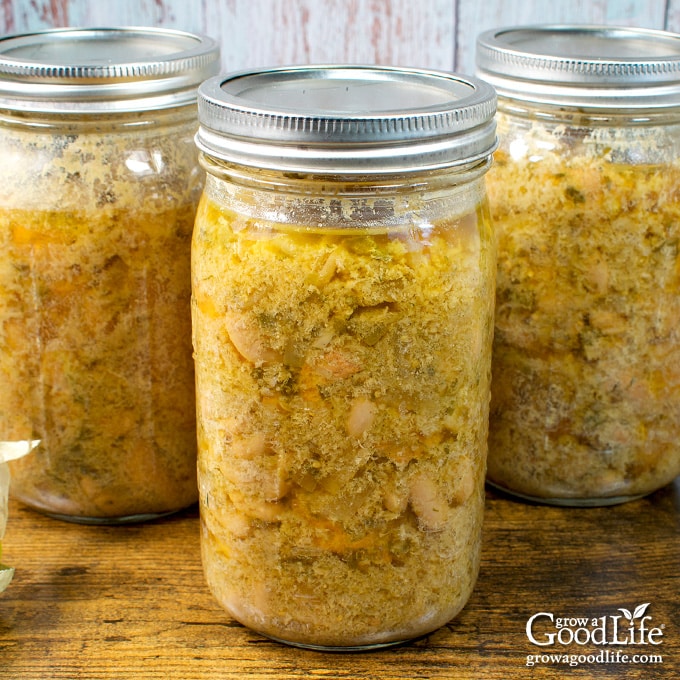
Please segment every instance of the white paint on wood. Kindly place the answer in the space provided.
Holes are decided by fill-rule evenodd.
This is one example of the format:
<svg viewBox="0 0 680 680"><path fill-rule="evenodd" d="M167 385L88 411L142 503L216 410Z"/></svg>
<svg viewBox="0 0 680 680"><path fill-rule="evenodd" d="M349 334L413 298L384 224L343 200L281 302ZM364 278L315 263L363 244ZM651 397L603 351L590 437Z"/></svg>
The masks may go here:
<svg viewBox="0 0 680 680"><path fill-rule="evenodd" d="M221 36L224 62L227 68L306 63L375 63L450 69L453 63L454 4L452 0L426 0L419 2L407 0L312 0L250 0L246 2L206 2L206 30L213 37Z"/></svg>
<svg viewBox="0 0 680 680"><path fill-rule="evenodd" d="M665 27L668 31L680 32L680 0L667 0L666 19Z"/></svg>
<svg viewBox="0 0 680 680"><path fill-rule="evenodd" d="M195 32L204 32L204 15L202 3L194 1L164 0L118 0L106 2L94 1L89 2L70 0L66 0L68 7L68 21L71 26L115 26L119 25L136 26L159 26Z"/></svg>
<svg viewBox="0 0 680 680"><path fill-rule="evenodd" d="M662 28L680 31L680 0L249 0L0 0L0 29L2 33L27 31L56 26L155 25L206 33L220 42L225 70L286 64L337 62L391 64L473 72L476 36L483 30L499 26L539 23L592 23Z"/></svg>

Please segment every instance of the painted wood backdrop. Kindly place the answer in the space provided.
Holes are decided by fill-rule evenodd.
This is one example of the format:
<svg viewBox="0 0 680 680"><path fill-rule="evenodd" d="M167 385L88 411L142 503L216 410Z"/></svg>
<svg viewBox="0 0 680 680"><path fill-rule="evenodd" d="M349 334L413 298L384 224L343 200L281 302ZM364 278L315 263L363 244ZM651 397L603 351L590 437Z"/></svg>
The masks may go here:
<svg viewBox="0 0 680 680"><path fill-rule="evenodd" d="M174 28L208 34L220 41L224 71L270 65L332 62L388 64L473 72L475 38L480 31L498 26L534 23L593 23L667 29L680 32L680 0L0 0L0 33L7 34L61 26L147 25Z"/></svg>

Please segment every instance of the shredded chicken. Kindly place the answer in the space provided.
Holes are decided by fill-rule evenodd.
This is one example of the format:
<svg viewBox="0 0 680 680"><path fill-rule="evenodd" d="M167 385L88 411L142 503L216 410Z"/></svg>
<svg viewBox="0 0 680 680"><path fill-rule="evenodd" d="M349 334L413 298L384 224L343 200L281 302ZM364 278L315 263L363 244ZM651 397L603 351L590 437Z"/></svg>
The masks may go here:
<svg viewBox="0 0 680 680"><path fill-rule="evenodd" d="M294 224L273 223L257 213L273 199L262 192L231 188L210 176L196 222L193 252L193 313L199 423L199 469L204 563L209 584L219 601L240 621L263 633L300 644L339 646L381 644L424 634L451 619L467 601L477 574L484 480L495 265L495 247L477 188L471 198L448 201L446 214L434 224L414 224L412 215L388 230L347 219L360 200L340 199L329 202L343 224L342 230L303 221L300 207ZM374 198L361 198L369 213ZM309 202L316 214L320 201L315 198Z"/></svg>
<svg viewBox="0 0 680 680"><path fill-rule="evenodd" d="M498 116L502 144L488 178L492 213L499 238L498 273L488 471L489 479L497 485L526 496L579 503L612 502L646 494L663 486L680 473L680 307L680 169L676 161L677 130L649 125L628 128L531 122L513 123L504 113Z"/></svg>

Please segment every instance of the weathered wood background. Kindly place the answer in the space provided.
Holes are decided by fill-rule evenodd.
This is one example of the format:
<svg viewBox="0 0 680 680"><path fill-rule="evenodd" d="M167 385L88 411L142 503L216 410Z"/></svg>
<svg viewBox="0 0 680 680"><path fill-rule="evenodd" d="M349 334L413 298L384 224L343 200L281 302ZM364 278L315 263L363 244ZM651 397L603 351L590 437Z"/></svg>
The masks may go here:
<svg viewBox="0 0 680 680"><path fill-rule="evenodd" d="M533 23L592 23L666 29L680 32L680 0L0 0L0 32L7 34L61 26L152 25L205 33L220 41L224 70L285 64L346 62L351 63L375 63L434 68L470 73L474 70L474 43L479 31L499 26Z"/></svg>

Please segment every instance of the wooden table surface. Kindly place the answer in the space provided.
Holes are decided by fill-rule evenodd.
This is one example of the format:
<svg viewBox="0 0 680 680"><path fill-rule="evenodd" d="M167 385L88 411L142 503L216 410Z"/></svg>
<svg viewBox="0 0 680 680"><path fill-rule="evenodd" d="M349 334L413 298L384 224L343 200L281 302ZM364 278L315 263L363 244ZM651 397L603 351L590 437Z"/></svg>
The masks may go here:
<svg viewBox="0 0 680 680"><path fill-rule="evenodd" d="M216 604L204 583L200 560L197 510L193 508L173 517L146 524L112 527L74 525L46 518L12 502L2 560L16 567L15 579L0 599L0 676L1 680L151 679L176 680L353 679L418 679L645 678L680 678L680 481L642 500L610 508L568 509L518 503L488 490L481 574L470 602L454 621L427 637L398 647L367 653L323 653L290 648L258 636L231 620ZM647 602L645 626L660 628L655 645L533 645L527 636L526 623L533 614L544 612L562 618L621 616L620 607L631 611ZM623 653L661 656L662 663L622 663ZM563 654L584 655L586 663L569 666ZM546 655L544 661L527 667L528 655ZM541 616L537 636L553 630ZM587 663L599 653L611 663Z"/></svg>

